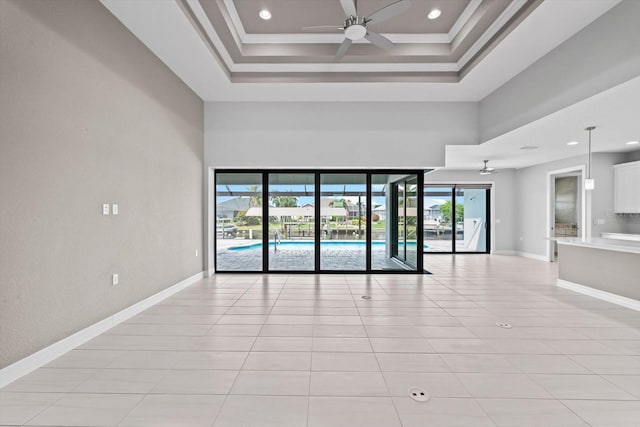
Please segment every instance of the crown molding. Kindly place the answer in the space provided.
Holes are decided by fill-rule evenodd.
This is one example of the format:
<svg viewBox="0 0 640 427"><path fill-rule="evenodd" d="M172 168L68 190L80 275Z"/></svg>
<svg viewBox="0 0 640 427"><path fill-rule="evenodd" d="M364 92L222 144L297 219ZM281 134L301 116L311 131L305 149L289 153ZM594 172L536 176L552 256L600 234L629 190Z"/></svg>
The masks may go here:
<svg viewBox="0 0 640 427"><path fill-rule="evenodd" d="M223 0L223 3L227 10L229 17L241 44L310 44L341 43L344 39L344 34L318 34L296 33L264 34L257 34L247 33L243 25L233 0ZM409 34L387 33L382 34L395 44L405 44L413 43L430 44L451 43L484 0L472 0L463 11L454 24L448 33L414 34ZM354 43L368 43L365 41L357 41Z"/></svg>
<svg viewBox="0 0 640 427"><path fill-rule="evenodd" d="M508 22L527 2L527 0L512 0L510 4L476 41L462 56L457 63L458 70L460 70L479 52L487 45L490 41Z"/></svg>

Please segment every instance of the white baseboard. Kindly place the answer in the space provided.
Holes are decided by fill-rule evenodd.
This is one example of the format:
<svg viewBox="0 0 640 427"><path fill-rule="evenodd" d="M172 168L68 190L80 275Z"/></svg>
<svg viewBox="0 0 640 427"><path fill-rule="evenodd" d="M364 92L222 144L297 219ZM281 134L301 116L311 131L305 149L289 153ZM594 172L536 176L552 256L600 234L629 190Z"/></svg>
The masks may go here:
<svg viewBox="0 0 640 427"><path fill-rule="evenodd" d="M157 293L112 315L57 342L0 370L0 389L25 375L49 363L69 351L100 335L114 326L125 321L150 307L184 289L204 277L204 272L200 272Z"/></svg>
<svg viewBox="0 0 640 427"><path fill-rule="evenodd" d="M515 253L519 256L537 260L542 261L549 262L549 259L544 255L535 254L526 252L518 251Z"/></svg>
<svg viewBox="0 0 640 427"><path fill-rule="evenodd" d="M215 275L215 270L213 269L209 269L205 277L211 277Z"/></svg>
<svg viewBox="0 0 640 427"><path fill-rule="evenodd" d="M599 299L615 304L638 311L640 311L640 301L604 291L561 279L557 279L557 286L566 289L593 297Z"/></svg>
<svg viewBox="0 0 640 427"><path fill-rule="evenodd" d="M490 253L493 255L499 255L514 256L518 255L518 252L514 250L494 250Z"/></svg>

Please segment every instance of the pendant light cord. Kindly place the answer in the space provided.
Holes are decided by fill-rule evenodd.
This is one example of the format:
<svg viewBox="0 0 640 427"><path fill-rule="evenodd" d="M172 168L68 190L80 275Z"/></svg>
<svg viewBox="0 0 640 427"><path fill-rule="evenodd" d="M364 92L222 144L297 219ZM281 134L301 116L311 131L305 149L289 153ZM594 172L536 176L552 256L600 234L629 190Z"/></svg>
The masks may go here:
<svg viewBox="0 0 640 427"><path fill-rule="evenodd" d="M588 131L589 135L588 144L588 156L587 175L587 179L591 179L591 174L592 152L592 147L591 134L592 132L595 128L595 126L590 126L584 129Z"/></svg>

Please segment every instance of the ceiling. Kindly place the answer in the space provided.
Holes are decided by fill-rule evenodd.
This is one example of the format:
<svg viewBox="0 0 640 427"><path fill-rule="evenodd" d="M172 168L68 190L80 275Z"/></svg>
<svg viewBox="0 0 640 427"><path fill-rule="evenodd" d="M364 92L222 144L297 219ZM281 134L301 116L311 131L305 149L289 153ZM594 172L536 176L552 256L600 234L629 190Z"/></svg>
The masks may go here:
<svg viewBox="0 0 640 427"><path fill-rule="evenodd" d="M498 169L509 168L522 168L545 162L587 154L588 147L588 134L584 129L589 126L597 126L592 133L592 152L620 152L640 150L640 144L626 145L627 141L640 141L640 121L637 116L640 109L640 76L533 122L481 144L472 146L447 146L445 158L447 169L481 169L484 159L490 159L489 165ZM572 141L577 141L577 145L566 145ZM538 147L535 149L522 149L522 147Z"/></svg>
<svg viewBox="0 0 640 427"><path fill-rule="evenodd" d="M358 16L366 17L396 1L407 4L407 9L395 16L379 23L374 21L367 25L367 29L381 34L394 43L393 48L386 50L375 46L365 39L356 40L341 59L336 59L336 52L345 38L344 31L338 28L344 25L346 17L339 0L200 0L195 2L184 2L203 38L218 55L220 61L232 82L360 82L364 81L387 82L457 82L494 46L540 4L542 0L361 0L356 3ZM426 15L436 7L443 12L439 19L429 20ZM265 21L259 17L260 10L269 10L273 16ZM332 25L332 28L308 29L304 27Z"/></svg>
<svg viewBox="0 0 640 427"><path fill-rule="evenodd" d="M100 0L111 12L204 101L280 101L443 102L480 101L621 1L614 0L414 0L407 12L371 27L395 43L391 51L381 50L365 42L355 42L341 61L335 61L335 53L344 37L341 31L315 32L301 30L306 26L343 24L344 16L339 0L184 0L142 1ZM446 168L479 170L485 158L496 168L519 168L585 153L586 126L598 125L593 135L594 151L631 151L640 147L624 145L627 141L640 139L640 125L633 112L640 111L640 77L477 146L447 146L446 151ZM358 0L358 14L367 15L394 0ZM435 7L442 10L442 16L433 22L425 18L426 12ZM272 12L272 19L264 22L257 15L263 7ZM536 150L520 150L521 146L537 146ZM566 146L572 139L581 142L576 146Z"/></svg>
<svg viewBox="0 0 640 427"><path fill-rule="evenodd" d="M312 25L343 25L344 15L339 0L188 0L138 1L101 0L104 5L205 101L476 101L480 100L617 4L621 0L414 0L407 11L386 21L371 26L394 42L395 46L388 52L365 42L355 41L341 61L335 61L335 54L344 37L339 31L321 32L302 31L302 27ZM358 14L368 14L394 0L358 0ZM424 14L434 6L444 11L438 20L429 21ZM256 16L261 8L270 8L272 20L263 21Z"/></svg>

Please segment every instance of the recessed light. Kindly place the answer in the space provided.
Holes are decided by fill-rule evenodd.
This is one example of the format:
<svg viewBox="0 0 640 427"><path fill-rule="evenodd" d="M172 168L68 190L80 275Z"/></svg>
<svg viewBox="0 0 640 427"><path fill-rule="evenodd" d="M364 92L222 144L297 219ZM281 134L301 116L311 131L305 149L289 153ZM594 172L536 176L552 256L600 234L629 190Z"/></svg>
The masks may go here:
<svg viewBox="0 0 640 427"><path fill-rule="evenodd" d="M567 145L570 146L574 146L579 144L579 142L577 141L570 141L572 142L568 142Z"/></svg>
<svg viewBox="0 0 640 427"><path fill-rule="evenodd" d="M636 141L638 140L634 141L630 141L625 144L627 145L633 145L640 144L640 141Z"/></svg>
<svg viewBox="0 0 640 427"><path fill-rule="evenodd" d="M270 20L272 16L271 12L270 11L266 9L262 9L259 13L260 18L264 20Z"/></svg>
<svg viewBox="0 0 640 427"><path fill-rule="evenodd" d="M439 18L441 14L442 13L440 9L434 8L427 14L428 19L429 19L433 20Z"/></svg>
<svg viewBox="0 0 640 427"><path fill-rule="evenodd" d="M519 148L522 150L535 150L539 148L538 146L523 146Z"/></svg>

